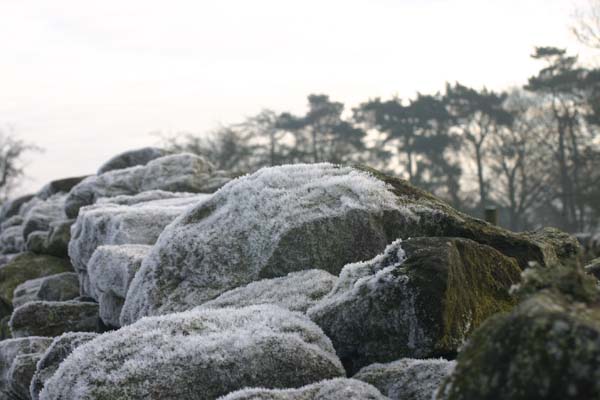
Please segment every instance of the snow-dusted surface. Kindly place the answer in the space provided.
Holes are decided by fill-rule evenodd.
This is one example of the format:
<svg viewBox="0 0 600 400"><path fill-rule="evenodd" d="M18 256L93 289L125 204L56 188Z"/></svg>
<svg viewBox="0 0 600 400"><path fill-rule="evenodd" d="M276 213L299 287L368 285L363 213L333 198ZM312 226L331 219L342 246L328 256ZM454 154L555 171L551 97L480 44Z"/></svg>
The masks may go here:
<svg viewBox="0 0 600 400"><path fill-rule="evenodd" d="M61 274L50 275L26 281L15 288L12 302L14 307L16 308L30 301L46 300L47 301L63 301L72 299L79 296L79 290L77 274L71 272L59 273Z"/></svg>
<svg viewBox="0 0 600 400"><path fill-rule="evenodd" d="M410 284L410 279L401 269L407 256L401 246L402 240L397 240L389 245L382 254L369 261L350 264L345 266L333 290L316 305L308 310L307 315L320 326L332 340L340 357L351 372L363 366L394 354L402 348L417 358L427 354L434 342L426 332L423 322L418 318L415 303L417 289Z"/></svg>
<svg viewBox="0 0 600 400"><path fill-rule="evenodd" d="M51 378L58 368L60 364L74 349L83 344L88 342L99 335L95 333L83 332L69 332L55 338L45 352L41 356L39 361L36 366L36 370L34 374L29 388L30 394L32 400L38 400L39 394L47 380Z"/></svg>
<svg viewBox="0 0 600 400"><path fill-rule="evenodd" d="M173 192L161 190L149 190L151 191L146 191L133 195L120 195L112 197L105 197L99 198L96 202L96 204L105 204L130 205L151 201L173 199L180 199L198 196L196 193L178 192Z"/></svg>
<svg viewBox="0 0 600 400"><path fill-rule="evenodd" d="M150 250L151 246L145 245L106 245L97 248L88 262L88 273L90 285L89 295L98 301L100 317L105 324L116 327L120 326L119 320L121 309L131 281L141 265L142 260Z"/></svg>
<svg viewBox="0 0 600 400"><path fill-rule="evenodd" d="M392 400L431 400L444 379L451 373L455 365L455 361L448 361L444 359L401 359L390 363L382 364L378 363L370 365L360 370L353 378L366 382L378 388L381 392Z"/></svg>
<svg viewBox="0 0 600 400"><path fill-rule="evenodd" d="M165 227L192 205L204 200L211 195L199 194L192 196L185 194L183 196L143 202L137 202L129 205L104 202L82 208L76 221L71 228L71 240L69 244L69 256L76 270L80 275L82 286L82 294L88 295L92 294L88 277L87 266L89 260L96 248L102 245L133 244L140 244L149 245L154 244L156 240ZM122 197L119 201L125 201Z"/></svg>
<svg viewBox="0 0 600 400"><path fill-rule="evenodd" d="M215 299L203 304L199 308L213 308L238 307L261 304L274 304L293 311L305 312L310 307L314 305L322 298L330 292L337 280L335 276L323 270L305 270L291 273L283 277L257 281L224 293Z"/></svg>
<svg viewBox="0 0 600 400"><path fill-rule="evenodd" d="M122 314L122 323L130 323L141 317L186 309L212 299L225 291L262 278L281 276L293 271L315 268L324 269L337 274L344 264L373 256L381 251L389 241L382 226L385 212L395 212L396 218L413 219L413 214L398 205L396 197L385 183L364 172L348 167L341 167L328 164L298 165L267 168L232 181L207 200L191 208L164 230L152 251L144 261L130 288Z"/></svg>
<svg viewBox="0 0 600 400"><path fill-rule="evenodd" d="M36 231L49 231L51 222L67 219L64 210L64 205L67 195L63 193L57 193L44 200L39 199L24 215L23 228L23 233L25 240L30 233Z"/></svg>
<svg viewBox="0 0 600 400"><path fill-rule="evenodd" d="M40 396L42 400L108 398L212 399L245 387L297 387L321 380L342 376L344 372L329 340L316 325L302 315L274 306L261 305L242 308L196 310L143 319L132 325L104 334L74 350L44 387Z"/></svg>
<svg viewBox="0 0 600 400"><path fill-rule="evenodd" d="M80 207L92 204L101 197L112 197L120 195L132 195L151 190L161 190L177 192L191 192L208 193L214 190L215 183L213 179L218 178L223 185L227 180L224 176L213 177L214 167L208 161L201 157L190 153L181 153L157 158L145 165L109 171L100 175L91 176L80 183L72 189L66 201L65 209L68 217L76 217Z"/></svg>
<svg viewBox="0 0 600 400"><path fill-rule="evenodd" d="M145 147L143 148L135 149L120 153L107 161L98 169L98 175L109 171L127 168L139 165L144 165L157 158L164 156L167 153L161 149L153 147Z"/></svg>
<svg viewBox="0 0 600 400"><path fill-rule="evenodd" d="M5 229L0 233L0 251L4 254L18 253L24 251L25 244L23 236L23 229L22 225L15 225L17 226L12 226Z"/></svg>
<svg viewBox="0 0 600 400"><path fill-rule="evenodd" d="M0 342L0 398L5 399L14 399L12 391L10 379L10 369L16 357L23 354L31 354L43 352L52 342L52 338L40 337L25 337L27 338L7 339Z"/></svg>
<svg viewBox="0 0 600 400"><path fill-rule="evenodd" d="M297 389L270 389L253 388L240 390L219 398L218 400L384 400L388 398L383 396L375 387L355 379L337 378L314 383Z"/></svg>
<svg viewBox="0 0 600 400"><path fill-rule="evenodd" d="M18 355L13 361L8 373L9 389L10 395L9 399L30 399L30 383L35 372L36 365L42 356L42 352L37 353L25 354Z"/></svg>

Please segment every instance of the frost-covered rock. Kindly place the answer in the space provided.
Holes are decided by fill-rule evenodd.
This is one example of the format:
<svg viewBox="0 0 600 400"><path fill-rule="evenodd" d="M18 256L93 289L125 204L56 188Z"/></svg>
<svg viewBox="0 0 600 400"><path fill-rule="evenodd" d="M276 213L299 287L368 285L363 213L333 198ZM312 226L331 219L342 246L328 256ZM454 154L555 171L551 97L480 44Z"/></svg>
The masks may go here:
<svg viewBox="0 0 600 400"><path fill-rule="evenodd" d="M45 185L35 196L39 198L45 200L49 198L58 193L67 193L76 185L88 176L80 176L78 177L72 177L54 180Z"/></svg>
<svg viewBox="0 0 600 400"><path fill-rule="evenodd" d="M119 320L122 307L130 284L135 274L139 269L143 259L150 250L151 246L143 245L109 245L97 247L88 263L88 270L90 286L89 294L99 303L100 317L105 324L115 327L121 326Z"/></svg>
<svg viewBox="0 0 600 400"><path fill-rule="evenodd" d="M18 355L13 361L8 373L9 390L11 393L11 399L20 400L30 400L30 383L35 372L37 363L42 358L42 352L26 354Z"/></svg>
<svg viewBox="0 0 600 400"><path fill-rule="evenodd" d="M23 236L23 225L14 225L16 226L11 226L3 230L0 234L0 250L2 254L6 254L19 253L25 250L25 242Z"/></svg>
<svg viewBox="0 0 600 400"><path fill-rule="evenodd" d="M46 255L38 255L30 253L24 253L13 258L6 264L0 267L0 298L8 304L12 304L13 294L16 287L21 284L29 280L64 272L73 272L73 269L69 261L64 259Z"/></svg>
<svg viewBox="0 0 600 400"><path fill-rule="evenodd" d="M100 330L98 309L98 304L90 302L66 301L32 301L24 304L14 310L9 323L13 337L42 336L47 336L49 337L58 336L66 332L97 332Z"/></svg>
<svg viewBox="0 0 600 400"><path fill-rule="evenodd" d="M384 364L375 363L360 370L353 378L359 380L369 383L378 389L391 400L431 400L444 379L452 372L455 362L442 359L426 359L422 360L414 359L401 359L390 363Z"/></svg>
<svg viewBox="0 0 600 400"><path fill-rule="evenodd" d="M9 218L18 214L22 205L30 201L34 196L34 194L28 194L5 202L0 209L0 220L3 221L7 220Z"/></svg>
<svg viewBox="0 0 600 400"><path fill-rule="evenodd" d="M32 400L38 400L40 392L48 379L52 377L58 368L61 362L71 354L74 349L81 345L90 341L99 335L95 333L83 332L70 332L53 339L52 343L42 355L36 367L35 372L30 382L30 396Z"/></svg>
<svg viewBox="0 0 600 400"><path fill-rule="evenodd" d="M426 237L394 242L380 255L369 261L346 265L340 275L338 282L330 294L308 311L309 317L318 324L331 339L337 352L348 372L352 374L362 367L375 362L389 362L403 357L418 358L437 357L455 353L475 328L492 314L511 309L516 300L509 294L509 288L520 280L520 269L514 260L489 247L467 239Z"/></svg>
<svg viewBox="0 0 600 400"><path fill-rule="evenodd" d="M99 175L109 171L127 168L140 165L144 165L153 160L167 154L165 150L153 147L145 147L138 149L130 150L119 154L111 158L100 167L97 173Z"/></svg>
<svg viewBox="0 0 600 400"><path fill-rule="evenodd" d="M199 195L197 193L179 192L173 192L161 190L149 190L151 191L146 191L133 195L120 195L112 197L103 197L98 199L95 204L106 204L127 205L131 205L159 200L178 199L190 198Z"/></svg>
<svg viewBox="0 0 600 400"><path fill-rule="evenodd" d="M600 258L596 258L588 263L585 267L586 272L594 276L598 279L600 280Z"/></svg>
<svg viewBox="0 0 600 400"><path fill-rule="evenodd" d="M304 312L330 292L338 278L323 270L306 270L291 273L283 277L260 280L224 293L215 299L203 304L199 308L215 308L238 307L261 304L274 304L290 310Z"/></svg>
<svg viewBox="0 0 600 400"><path fill-rule="evenodd" d="M316 325L302 315L271 305L263 305L241 308L196 310L145 319L117 331L106 333L74 350L61 364L57 371L47 382L40 395L40 399L116 399L120 398L193 399L213 399L244 387L289 388L302 386L313 382L342 376L344 372L329 340Z"/></svg>
<svg viewBox="0 0 600 400"><path fill-rule="evenodd" d="M515 292L524 299L511 313L494 316L486 321L471 337L458 355L455 369L438 390L437 399L452 400L468 399L497 400L590 399L600 398L600 317L599 296L596 279L588 276L578 266L567 267L555 266L551 268L532 268L524 271L522 283L515 288Z"/></svg>
<svg viewBox="0 0 600 400"><path fill-rule="evenodd" d="M120 195L132 195L151 190L162 190L176 192L210 193L231 179L222 174L217 174L212 164L200 156L187 153L163 156L153 160L143 166L136 166L124 169L109 171L99 175L87 178L72 189L66 201L65 212L71 218L75 218L81 207L92 204L101 197L112 197Z"/></svg>
<svg viewBox="0 0 600 400"><path fill-rule="evenodd" d="M344 264L377 254L389 241L388 230L394 222L410 223L413 217L412 213L397 205L396 196L380 181L363 172L347 167L339 167L328 164L294 165L263 169L251 175L237 179L224 187L207 200L199 203L166 228L134 279L123 310L124 324L146 315L151 315L186 309L212 299L226 291L260 279L284 276L290 272L309 269L322 269L337 275Z"/></svg>
<svg viewBox="0 0 600 400"><path fill-rule="evenodd" d="M64 207L66 196L64 193L58 193L45 200L38 201L34 206L30 208L24 216L23 227L23 238L26 241L30 233L37 231L49 231L51 222L67 219L64 211Z"/></svg>
<svg viewBox="0 0 600 400"><path fill-rule="evenodd" d="M52 338L38 337L25 337L27 338L11 339L0 341L0 398L5 399L21 399L20 394L13 391L10 371L14 361L19 355L35 354L44 352L52 342Z"/></svg>
<svg viewBox="0 0 600 400"><path fill-rule="evenodd" d="M218 400L384 400L388 398L383 396L375 387L355 379L337 378L336 379L326 380L312 384L296 389L243 389L219 398Z"/></svg>
<svg viewBox="0 0 600 400"><path fill-rule="evenodd" d="M26 281L15 288L13 295L12 303L15 308L31 301L64 301L74 299L79 296L79 284L77 274L72 271L63 273L52 275Z"/></svg>
<svg viewBox="0 0 600 400"><path fill-rule="evenodd" d="M22 225L23 223L23 217L20 215L15 215L1 222L0 226L0 230L4 230L10 227Z"/></svg>
<svg viewBox="0 0 600 400"><path fill-rule="evenodd" d="M69 255L77 271L80 275L82 294L94 297L91 290L88 273L88 263L95 250L102 245L137 244L149 245L154 244L163 229L190 206L208 197L210 195L199 194L192 196L186 194L181 197L143 202L126 205L107 203L99 203L82 209L71 231L71 240L69 244Z"/></svg>

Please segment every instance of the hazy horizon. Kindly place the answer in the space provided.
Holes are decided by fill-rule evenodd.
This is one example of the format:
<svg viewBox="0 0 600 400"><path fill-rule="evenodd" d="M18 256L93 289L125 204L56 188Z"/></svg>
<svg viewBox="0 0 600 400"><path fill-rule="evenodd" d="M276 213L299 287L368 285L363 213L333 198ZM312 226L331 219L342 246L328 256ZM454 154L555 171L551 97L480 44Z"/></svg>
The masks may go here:
<svg viewBox="0 0 600 400"><path fill-rule="evenodd" d="M157 144L160 140L149 132L208 132L221 123L233 123L264 108L302 112L308 93L325 93L351 107L371 97L413 96L417 90L426 93L442 90L446 81L499 90L524 84L541 66L529 57L536 45L562 46L588 60L592 53L579 46L568 30L574 2L562 0L510 0L501 2L466 0L393 1L389 0L316 2L312 0L294 3L271 0L249 2L232 1L204 4L188 1L157 2L136 0L124 3L112 0L96 3L65 0L42 4L29 0L16 2L0 0L0 49L5 62L0 63L0 127L11 130L18 136L45 149L44 153L28 153L27 178L18 193L34 191L51 179L94 173L101 163L125 149Z"/></svg>

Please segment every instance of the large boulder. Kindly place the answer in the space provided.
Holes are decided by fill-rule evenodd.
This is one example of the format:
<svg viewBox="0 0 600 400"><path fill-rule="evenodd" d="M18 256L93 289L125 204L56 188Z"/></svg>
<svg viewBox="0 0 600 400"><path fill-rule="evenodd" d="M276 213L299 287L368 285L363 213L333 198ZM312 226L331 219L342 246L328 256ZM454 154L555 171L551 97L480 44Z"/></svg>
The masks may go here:
<svg viewBox="0 0 600 400"><path fill-rule="evenodd" d="M475 332L459 354L455 370L446 380L438 392L437 399L458 400L462 399L495 400L600 399L600 312L598 291L595 280L573 267L565 274L541 268L537 270L526 270L523 276L525 288L517 287L519 292L525 292L528 296L511 313L492 317ZM551 282L544 277L550 274L556 275Z"/></svg>
<svg viewBox="0 0 600 400"><path fill-rule="evenodd" d="M216 172L211 163L199 156L187 153L183 153L156 158L145 165L110 171L87 178L73 188L66 200L65 211L69 218L75 218L81 207L92 204L101 197L111 197L121 195L132 195L151 190L161 190L177 192L210 193L231 179L224 174Z"/></svg>
<svg viewBox="0 0 600 400"><path fill-rule="evenodd" d="M130 150L119 154L106 161L99 169L97 173L99 175L109 171L118 170L140 165L144 165L153 160L161 157L167 154L165 150L153 147L146 147L138 149Z"/></svg>
<svg viewBox="0 0 600 400"><path fill-rule="evenodd" d="M41 351L36 353L26 354L20 354L14 359L7 376L10 387L11 399L20 400L30 400L30 383L36 370L36 366L43 354Z"/></svg>
<svg viewBox="0 0 600 400"><path fill-rule="evenodd" d="M12 303L15 308L31 301L64 301L74 299L79 296L79 284L77 274L73 272L66 272L58 274L51 275L35 279L29 280L16 287L13 293L13 299Z"/></svg>
<svg viewBox="0 0 600 400"><path fill-rule="evenodd" d="M576 240L567 235L553 232L551 241L544 241L545 232L539 233L535 238L510 232L460 213L441 201L401 180L371 171L325 164L311 164L267 168L232 181L207 200L190 209L165 229L134 280L123 310L124 322L131 322L141 317L191 308L214 298L223 292L259 279L282 276L294 271L315 268L338 274L344 264L376 256L394 239L421 236L452 236L469 238L495 248L509 256L514 256L524 269L530 261L545 262L547 257L578 257L580 248Z"/></svg>
<svg viewBox="0 0 600 400"><path fill-rule="evenodd" d="M209 195L201 194L191 196L185 194L181 197L141 202L127 205L102 202L81 209L79 216L71 231L72 235L69 245L69 254L74 266L80 277L82 294L92 295L88 273L88 263L93 253L99 246L106 245L136 244L149 245L154 244L158 237L165 227L192 205L206 199Z"/></svg>
<svg viewBox="0 0 600 400"><path fill-rule="evenodd" d="M376 363L363 368L358 373L353 376L353 379L361 380L372 385L391 400L431 400L444 379L452 372L455 362L442 359L401 359L393 362L384 364Z"/></svg>
<svg viewBox="0 0 600 400"><path fill-rule="evenodd" d="M14 225L2 230L0 233L0 252L3 254L10 254L19 253L25 250L25 241L23 237L23 225Z"/></svg>
<svg viewBox="0 0 600 400"><path fill-rule="evenodd" d="M89 295L99 303L100 317L106 325L117 327L121 326L119 320L122 307L130 284L135 274L139 269L143 259L150 250L151 246L143 245L109 245L98 247L88 262L89 286Z"/></svg>
<svg viewBox="0 0 600 400"><path fill-rule="evenodd" d="M23 235L25 242L31 232L38 231L49 231L51 222L67 219L64 211L64 207L66 196L64 193L58 193L44 200L39 201L24 215L23 228Z"/></svg>
<svg viewBox="0 0 600 400"><path fill-rule="evenodd" d="M425 237L396 241L386 248L384 253L369 261L350 264L344 267L337 284L330 294L308 311L308 315L318 324L331 339L338 354L350 374L373 362L389 362L403 357L423 358L453 355L475 328L490 316L498 312L510 310L516 301L509 293L510 287L520 281L520 269L516 262L490 247L467 239Z"/></svg>
<svg viewBox="0 0 600 400"><path fill-rule="evenodd" d="M17 286L29 280L60 273L67 272L72 272L73 268L69 261L64 259L46 255L38 255L30 253L24 253L15 257L6 264L0 267L0 298L8 304L12 304L13 292Z"/></svg>
<svg viewBox="0 0 600 400"><path fill-rule="evenodd" d="M73 187L89 176L79 176L77 177L70 177L51 181L42 188L36 195L36 197L45 200L49 198L58 193L68 193Z"/></svg>
<svg viewBox="0 0 600 400"><path fill-rule="evenodd" d="M342 376L344 372L329 340L316 325L302 315L274 306L263 305L236 309L208 310L196 310L145 319L117 331L104 334L74 350L61 364L57 371L47 382L40 395L40 399L116 399L120 398L193 399L213 399L244 387L287 388L299 387L313 382Z"/></svg>
<svg viewBox="0 0 600 400"><path fill-rule="evenodd" d="M13 337L42 336L47 336L49 337L58 336L66 332L99 332L102 328L99 323L98 304L90 302L68 301L56 301L52 302L44 301L32 301L24 304L14 310L9 323Z"/></svg>
<svg viewBox="0 0 600 400"><path fill-rule="evenodd" d="M47 380L51 378L59 367L60 363L70 355L74 349L81 345L90 341L99 335L95 333L83 332L69 332L55 338L52 343L48 348L41 356L36 368L33 376L30 380L30 396L32 400L39 400L39 394Z"/></svg>
<svg viewBox="0 0 600 400"><path fill-rule="evenodd" d="M217 400L387 400L375 387L360 381L354 379L336 378L337 379L326 380L309 385L296 389L273 389L253 388L239 390L221 398Z"/></svg>
<svg viewBox="0 0 600 400"><path fill-rule="evenodd" d="M313 269L303 271L293 272L283 277L260 280L224 293L215 299L203 304L199 308L214 308L239 307L262 304L273 304L294 311L305 312L330 292L337 281L337 277L325 271Z"/></svg>
<svg viewBox="0 0 600 400"><path fill-rule="evenodd" d="M11 339L0 341L0 399L22 399L18 386L16 393L13 389L12 378L17 377L22 369L19 368L11 374L11 368L16 358L22 355L35 354L43 353L52 342L52 338L38 337L25 337L27 338Z"/></svg>
<svg viewBox="0 0 600 400"><path fill-rule="evenodd" d="M4 221L15 215L19 214L22 205L30 201L36 195L32 194L28 194L5 202L0 209L0 220Z"/></svg>

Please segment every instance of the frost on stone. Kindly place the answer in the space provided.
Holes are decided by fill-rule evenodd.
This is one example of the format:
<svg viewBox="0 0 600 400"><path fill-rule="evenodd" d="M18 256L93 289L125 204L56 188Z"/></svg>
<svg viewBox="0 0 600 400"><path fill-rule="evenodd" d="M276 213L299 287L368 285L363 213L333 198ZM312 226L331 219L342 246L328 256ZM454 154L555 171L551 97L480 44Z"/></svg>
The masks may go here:
<svg viewBox="0 0 600 400"><path fill-rule="evenodd" d="M136 323L113 332L108 332L77 348L61 363L57 371L46 383L39 399L115 399L120 398L193 399L203 398L212 399L245 387L259 387L278 388L298 387L320 380L343 376L344 372L329 340L318 327L304 316L272 305L237 308L195 310L142 319Z"/></svg>
<svg viewBox="0 0 600 400"><path fill-rule="evenodd" d="M216 188L213 175L215 171L211 163L202 157L188 153L181 153L157 158L144 165L110 171L87 178L72 189L67 198L65 206L66 214L71 218L76 217L78 212L81 207L92 204L102 197L112 197L122 195L134 195L145 191L158 190L177 192L210 193ZM223 185L228 179L224 177L217 177Z"/></svg>
<svg viewBox="0 0 600 400"><path fill-rule="evenodd" d="M185 194L184 196L150 201L138 202L129 205L104 202L82 208L75 223L71 229L71 239L69 243L69 255L76 270L80 275L82 294L91 296L87 265L89 260L96 248L103 245L136 244L150 245L154 243L164 228L189 207L209 197L211 195L199 194L192 196Z"/></svg>
<svg viewBox="0 0 600 400"><path fill-rule="evenodd" d="M392 223L401 224L414 222L413 215L397 205L397 199L385 183L364 172L352 168L324 164L298 165L264 168L253 174L236 179L222 188L209 199L191 208L166 228L134 279L124 307L124 323L130 323L143 316L187 309L212 299L224 292L259 279L282 276L294 271L309 269L323 269L336 275L346 263L375 256L390 242L388 224Z"/></svg>
<svg viewBox="0 0 600 400"><path fill-rule="evenodd" d="M30 384L29 391L32 400L38 400L40 391L41 391L46 381L52 377L58 368L60 364L74 349L83 344L88 342L99 335L95 333L83 332L69 332L55 338L47 349L41 356L36 366L36 369Z"/></svg>
<svg viewBox="0 0 600 400"><path fill-rule="evenodd" d="M144 165L155 159L165 155L166 151L162 149L154 147L146 147L127 151L118 154L107 161L98 169L98 175L109 171L127 168L139 165Z"/></svg>
<svg viewBox="0 0 600 400"><path fill-rule="evenodd" d="M239 390L219 398L218 400L384 400L388 398L383 396L375 387L355 379L337 378L314 383L297 389L275 389L251 388Z"/></svg>
<svg viewBox="0 0 600 400"><path fill-rule="evenodd" d="M520 268L514 259L505 256L492 248L467 239L455 238L422 237L396 241L388 246L382 255L370 261L350 264L344 268L332 292L308 311L307 315L320 326L332 340L337 352L350 374L373 362L389 362L403 357L426 358L454 354L476 327L491 315L512 309L516 301L509 293L510 286L520 279Z"/></svg>
<svg viewBox="0 0 600 400"><path fill-rule="evenodd" d="M51 222L66 219L66 215L64 212L64 205L66 197L66 194L62 193L58 193L45 200L39 200L24 214L23 229L23 234L25 241L31 232L38 231L49 231Z"/></svg>
<svg viewBox="0 0 600 400"><path fill-rule="evenodd" d="M41 353L52 343L52 338L40 337L25 337L27 338L7 339L0 342L0 398L7 399L20 398L13 391L10 371L14 361L17 357L21 355Z"/></svg>
<svg viewBox="0 0 600 400"><path fill-rule="evenodd" d="M431 400L433 396L443 381L453 370L455 362L442 359L401 359L396 361L384 364L376 363L363 368L352 377L355 379L369 383L378 389L391 400Z"/></svg>
<svg viewBox="0 0 600 400"><path fill-rule="evenodd" d="M97 248L88 262L88 272L90 287L88 295L98 301L100 317L105 324L115 327L120 327L119 319L121 310L128 288L135 274L139 270L142 260L150 250L151 246L145 245L106 245Z"/></svg>
<svg viewBox="0 0 600 400"><path fill-rule="evenodd" d="M180 199L198 196L196 193L176 192L172 192L161 190L149 190L151 191L146 191L133 195L120 195L112 197L105 197L99 198L96 202L96 204L108 204L106 203L121 205L132 205L151 201L173 199Z"/></svg>
<svg viewBox="0 0 600 400"><path fill-rule="evenodd" d="M62 301L74 299L79 296L79 288L77 274L72 272L63 273L51 275L29 280L16 287L13 293L13 307L19 307L27 302L40 300L51 301Z"/></svg>
<svg viewBox="0 0 600 400"><path fill-rule="evenodd" d="M25 250L25 242L23 236L23 229L22 225L16 225L7 228L3 230L0 234L0 249L3 254L10 254L19 253Z"/></svg>
<svg viewBox="0 0 600 400"><path fill-rule="evenodd" d="M323 270L307 270L290 273L284 277L260 280L224 293L215 299L203 304L199 308L213 308L238 307L261 304L274 304L293 311L305 312L331 291L338 278Z"/></svg>

